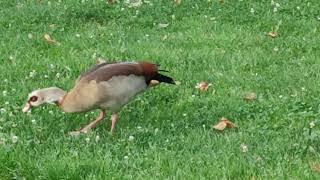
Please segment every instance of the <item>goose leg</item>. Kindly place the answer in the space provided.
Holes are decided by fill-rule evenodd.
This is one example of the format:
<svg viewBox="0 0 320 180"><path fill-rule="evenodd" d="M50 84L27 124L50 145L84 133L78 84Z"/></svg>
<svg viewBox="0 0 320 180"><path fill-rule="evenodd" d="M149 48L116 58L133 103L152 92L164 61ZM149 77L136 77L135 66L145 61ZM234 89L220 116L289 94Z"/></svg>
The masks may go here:
<svg viewBox="0 0 320 180"><path fill-rule="evenodd" d="M77 131L73 131L68 134L75 136L76 136L82 133L86 133L90 131L91 129L96 127L104 118L106 114L104 110L101 110L100 114L99 115L96 119L97 120L92 121L91 123Z"/></svg>
<svg viewBox="0 0 320 180"><path fill-rule="evenodd" d="M116 126L116 123L119 116L117 111L116 113L113 113L111 117L112 124L111 129L111 134L113 132Z"/></svg>

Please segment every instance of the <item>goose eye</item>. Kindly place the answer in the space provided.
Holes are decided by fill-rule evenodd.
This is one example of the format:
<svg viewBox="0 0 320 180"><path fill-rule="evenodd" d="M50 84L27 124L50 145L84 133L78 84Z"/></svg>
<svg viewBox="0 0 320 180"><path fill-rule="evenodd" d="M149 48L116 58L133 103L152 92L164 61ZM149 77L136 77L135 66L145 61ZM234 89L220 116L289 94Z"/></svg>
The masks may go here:
<svg viewBox="0 0 320 180"><path fill-rule="evenodd" d="M29 101L34 102L35 102L39 99L38 98L37 96L34 96L30 97Z"/></svg>

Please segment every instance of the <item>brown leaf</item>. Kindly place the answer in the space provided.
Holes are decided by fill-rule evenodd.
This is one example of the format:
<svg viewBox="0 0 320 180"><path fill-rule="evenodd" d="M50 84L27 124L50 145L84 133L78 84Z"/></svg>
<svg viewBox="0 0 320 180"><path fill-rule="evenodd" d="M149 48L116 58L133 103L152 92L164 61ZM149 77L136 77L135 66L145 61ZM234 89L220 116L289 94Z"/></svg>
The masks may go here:
<svg viewBox="0 0 320 180"><path fill-rule="evenodd" d="M214 129L222 131L223 130L227 127L227 125L224 121L220 121L219 123L213 126Z"/></svg>
<svg viewBox="0 0 320 180"><path fill-rule="evenodd" d="M251 92L247 94L246 94L244 98L244 99L248 101L252 101L257 99L257 94L255 92Z"/></svg>
<svg viewBox="0 0 320 180"><path fill-rule="evenodd" d="M310 164L310 168L315 172L320 173L320 163L318 162L311 162Z"/></svg>
<svg viewBox="0 0 320 180"><path fill-rule="evenodd" d="M178 5L180 5L182 0L175 0L176 5L180 6Z"/></svg>
<svg viewBox="0 0 320 180"><path fill-rule="evenodd" d="M52 39L50 35L49 34L45 34L44 36L44 40L45 39L47 43L51 44L55 44L58 42L56 40Z"/></svg>
<svg viewBox="0 0 320 180"><path fill-rule="evenodd" d="M200 90L201 91L207 91L208 89L212 84L208 84L210 83L203 81L199 83L194 87Z"/></svg>
<svg viewBox="0 0 320 180"><path fill-rule="evenodd" d="M227 118L223 117L219 120L225 122L228 128L236 128L237 126L229 120Z"/></svg>
<svg viewBox="0 0 320 180"><path fill-rule="evenodd" d="M277 37L278 35L278 33L274 31L272 31L268 33L269 36L273 38Z"/></svg>
<svg viewBox="0 0 320 180"><path fill-rule="evenodd" d="M237 128L237 126L229 120L227 118L223 117L222 117L219 122L219 123L213 126L213 128L221 131L225 129L226 128Z"/></svg>
<svg viewBox="0 0 320 180"><path fill-rule="evenodd" d="M218 1L222 4L224 4L225 1L224 0L220 0Z"/></svg>

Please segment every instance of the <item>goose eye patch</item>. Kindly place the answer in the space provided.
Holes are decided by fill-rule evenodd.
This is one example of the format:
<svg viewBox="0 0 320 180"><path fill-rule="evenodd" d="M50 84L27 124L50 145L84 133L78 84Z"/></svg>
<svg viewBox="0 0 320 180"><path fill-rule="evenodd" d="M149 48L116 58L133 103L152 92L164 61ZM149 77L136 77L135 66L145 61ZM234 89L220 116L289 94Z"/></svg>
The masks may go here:
<svg viewBox="0 0 320 180"><path fill-rule="evenodd" d="M36 102L38 99L38 97L36 96L32 96L29 100L32 102Z"/></svg>

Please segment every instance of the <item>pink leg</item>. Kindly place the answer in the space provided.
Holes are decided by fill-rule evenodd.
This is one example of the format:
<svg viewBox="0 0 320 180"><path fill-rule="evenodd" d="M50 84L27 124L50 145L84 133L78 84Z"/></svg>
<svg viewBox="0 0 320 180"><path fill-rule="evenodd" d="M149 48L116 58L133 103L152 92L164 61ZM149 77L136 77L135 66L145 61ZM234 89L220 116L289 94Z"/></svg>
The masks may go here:
<svg viewBox="0 0 320 180"><path fill-rule="evenodd" d="M86 133L91 130L91 129L96 127L104 118L106 114L104 110L101 110L100 114L99 115L96 119L97 120L95 120L86 126L77 131L70 132L69 134L72 135L79 135L81 133Z"/></svg>
<svg viewBox="0 0 320 180"><path fill-rule="evenodd" d="M112 124L111 129L111 134L113 132L116 126L116 123L119 116L118 113L113 113L111 117Z"/></svg>

